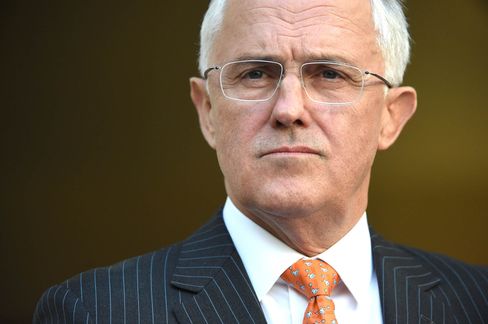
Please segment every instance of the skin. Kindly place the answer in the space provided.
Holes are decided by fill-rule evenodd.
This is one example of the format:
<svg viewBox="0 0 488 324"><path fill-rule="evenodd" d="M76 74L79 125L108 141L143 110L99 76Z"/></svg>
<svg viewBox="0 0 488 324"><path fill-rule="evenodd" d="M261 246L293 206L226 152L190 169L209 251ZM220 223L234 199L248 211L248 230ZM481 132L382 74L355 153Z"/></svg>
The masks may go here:
<svg viewBox="0 0 488 324"><path fill-rule="evenodd" d="M308 256L314 256L326 250L345 235L357 222L366 209L371 169L376 152L391 146L416 108L416 93L412 87L399 87L389 90L385 96L385 85L374 78L368 78L363 95L359 101L347 107L328 107L312 102L307 96L300 83L299 68L302 63L317 59L335 58L363 69L384 74L384 62L376 40L369 1L359 0L340 1L326 0L290 1L278 0L231 0L227 8L222 29L217 36L213 48L210 65L220 65L243 57L270 58L283 64L287 72L275 96L269 101L257 103L238 102L224 97L219 87L218 71L211 72L207 81L197 78L190 78L191 96L198 113L202 132L209 145L215 149L223 175L227 193L239 210L252 220L294 249Z"/></svg>

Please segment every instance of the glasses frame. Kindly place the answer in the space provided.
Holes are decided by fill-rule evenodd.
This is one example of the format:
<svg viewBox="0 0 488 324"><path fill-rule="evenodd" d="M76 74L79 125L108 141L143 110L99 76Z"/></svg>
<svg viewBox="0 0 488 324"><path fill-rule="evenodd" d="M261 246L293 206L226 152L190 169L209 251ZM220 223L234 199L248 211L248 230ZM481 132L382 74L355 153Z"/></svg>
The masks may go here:
<svg viewBox="0 0 488 324"><path fill-rule="evenodd" d="M390 89L394 87L386 78L376 73L367 70L363 70L355 66L346 63L334 61L322 60L324 61L312 61L303 63L300 67L300 77L301 83L309 99L316 103L328 105L348 105L353 103L361 98L365 85L365 77L370 75L380 80ZM340 65L350 67L356 69L361 73L362 79L361 90L358 96L354 101L341 103L329 103L316 100L310 96L304 84L302 72L304 66L312 64L321 64L319 63ZM276 64L280 66L280 77L274 91L266 99L241 99L228 96L224 90L222 82L222 72L219 76L219 82L222 94L227 98L232 100L244 102L262 102L270 100L273 97L280 86L282 81L286 75L286 70L282 63L269 60L249 59L247 60L237 60L228 62L222 65L218 65L207 68L203 74L203 79L208 80L209 73L214 70L220 72L227 66L231 64L251 62L266 63Z"/></svg>

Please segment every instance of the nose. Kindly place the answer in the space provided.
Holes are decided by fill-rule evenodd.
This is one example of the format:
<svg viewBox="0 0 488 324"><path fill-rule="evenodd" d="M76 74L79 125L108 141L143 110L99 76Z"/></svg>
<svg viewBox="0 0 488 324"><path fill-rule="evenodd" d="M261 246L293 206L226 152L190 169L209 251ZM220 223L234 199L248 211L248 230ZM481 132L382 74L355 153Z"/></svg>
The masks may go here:
<svg viewBox="0 0 488 324"><path fill-rule="evenodd" d="M274 105L272 113L271 120L273 127L280 128L288 128L294 126L307 126L309 119L308 113L304 106L305 102L304 97L305 94L299 76L293 74L289 74L283 78L276 94L277 98Z"/></svg>

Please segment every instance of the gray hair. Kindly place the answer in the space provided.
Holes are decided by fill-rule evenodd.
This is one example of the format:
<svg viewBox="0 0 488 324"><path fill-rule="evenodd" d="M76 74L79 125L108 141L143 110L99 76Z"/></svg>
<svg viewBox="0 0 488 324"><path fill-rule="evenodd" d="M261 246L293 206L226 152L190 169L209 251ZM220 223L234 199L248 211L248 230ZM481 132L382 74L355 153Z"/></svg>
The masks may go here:
<svg viewBox="0 0 488 324"><path fill-rule="evenodd" d="M408 30L408 24L403 9L403 0L371 0L372 14L376 32L377 32L377 41L383 57L385 66L385 78L393 84L397 86L402 83L403 77L410 58L410 38ZM212 48L215 38L221 27L223 22L227 0L211 0L209 7L204 17L201 28L200 35L199 70L202 75L205 70L208 66Z"/></svg>

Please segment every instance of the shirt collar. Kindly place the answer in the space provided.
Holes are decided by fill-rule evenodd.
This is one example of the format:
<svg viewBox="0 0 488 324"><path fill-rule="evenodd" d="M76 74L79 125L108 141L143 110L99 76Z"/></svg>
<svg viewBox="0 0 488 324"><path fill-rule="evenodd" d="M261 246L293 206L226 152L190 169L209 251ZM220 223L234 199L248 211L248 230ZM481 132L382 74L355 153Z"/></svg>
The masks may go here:
<svg viewBox="0 0 488 324"><path fill-rule="evenodd" d="M370 298L370 288L373 277L373 265L370 234L368 226L366 213L364 213L354 227L343 237L327 250L316 256L331 265L337 272L341 278L341 280L353 296L357 302L366 301Z"/></svg>
<svg viewBox="0 0 488 324"><path fill-rule="evenodd" d="M223 210L224 222L236 247L259 300L263 298L280 278L281 274L292 264L298 260L307 257L291 248L255 223L238 210L228 197ZM355 226L342 238L327 250L314 258L319 258L328 263L339 273L342 281L358 303L368 297L368 290L372 280L373 268L370 235L367 223L366 213L365 212ZM266 265L266 271L262 271L262 265Z"/></svg>

